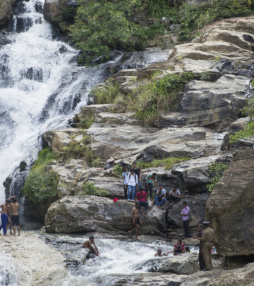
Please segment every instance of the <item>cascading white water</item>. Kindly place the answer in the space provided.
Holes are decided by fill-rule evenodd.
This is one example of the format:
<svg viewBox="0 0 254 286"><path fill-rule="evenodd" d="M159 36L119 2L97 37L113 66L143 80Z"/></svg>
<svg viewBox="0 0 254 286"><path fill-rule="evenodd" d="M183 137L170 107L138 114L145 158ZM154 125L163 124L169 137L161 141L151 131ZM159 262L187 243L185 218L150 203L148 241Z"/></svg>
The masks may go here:
<svg viewBox="0 0 254 286"><path fill-rule="evenodd" d="M23 2L25 13L15 16L13 23L13 34L8 37L13 42L0 48L0 175L0 204L4 201L5 197L3 183L7 177L19 164L23 160L30 164L35 160L41 147L40 137L42 133L50 129L66 127L68 121L80 107L87 104L87 96L91 88L106 78L105 72L108 65L113 63L102 64L97 67L92 68L78 67L76 62L72 60L79 52L63 42L53 40L53 33L52 26L44 20L43 15L36 12L35 5L43 5L43 0L32 0L28 2ZM146 65L155 61L164 61L168 57L166 52L145 53L137 57L131 57L121 68L125 68ZM124 53L118 53L118 57L113 62L119 61Z"/></svg>

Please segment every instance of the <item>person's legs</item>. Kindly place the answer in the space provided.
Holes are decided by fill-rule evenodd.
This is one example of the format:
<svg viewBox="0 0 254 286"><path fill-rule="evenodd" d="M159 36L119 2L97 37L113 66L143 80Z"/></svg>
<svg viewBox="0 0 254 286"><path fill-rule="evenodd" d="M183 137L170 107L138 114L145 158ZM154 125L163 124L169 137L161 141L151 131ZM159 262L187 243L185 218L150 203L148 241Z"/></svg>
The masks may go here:
<svg viewBox="0 0 254 286"><path fill-rule="evenodd" d="M141 182L138 182L138 186L140 190L142 187L142 186Z"/></svg>
<svg viewBox="0 0 254 286"><path fill-rule="evenodd" d="M187 234L186 232L187 238L190 238L190 233L189 226L189 222L190 221L186 220L186 226Z"/></svg>
<svg viewBox="0 0 254 286"><path fill-rule="evenodd" d="M127 192L127 186L123 185L124 193L125 199L129 198L128 197Z"/></svg>
<svg viewBox="0 0 254 286"><path fill-rule="evenodd" d="M148 209L148 201L144 201L146 202L143 202L145 207L145 211L149 210Z"/></svg>
<svg viewBox="0 0 254 286"><path fill-rule="evenodd" d="M210 257L211 255L212 243L209 243L205 242L204 244L203 242L202 251L203 257L205 262L206 270L211 270Z"/></svg>
<svg viewBox="0 0 254 286"><path fill-rule="evenodd" d="M188 226L187 223L188 225L188 220L185 221L183 221L184 231L184 237L187 238L188 238L188 228L187 230Z"/></svg>
<svg viewBox="0 0 254 286"><path fill-rule="evenodd" d="M157 204L159 205L159 206L163 204L166 200L166 198L165 198Z"/></svg>
<svg viewBox="0 0 254 286"><path fill-rule="evenodd" d="M154 184L150 183L148 185L150 192L150 199L152 199L153 195L153 185Z"/></svg>
<svg viewBox="0 0 254 286"><path fill-rule="evenodd" d="M158 198L158 196L155 196L155 200L157 207L159 205Z"/></svg>
<svg viewBox="0 0 254 286"><path fill-rule="evenodd" d="M136 194L136 187L134 186L132 186L132 201L134 201L134 198Z"/></svg>
<svg viewBox="0 0 254 286"><path fill-rule="evenodd" d="M1 217L2 219L2 224L1 228L3 228L4 235L6 235L7 231L7 227L8 215L4 214L3 213Z"/></svg>
<svg viewBox="0 0 254 286"><path fill-rule="evenodd" d="M205 263L204 260L203 255L200 249L199 256L199 264L200 270L206 269Z"/></svg>
<svg viewBox="0 0 254 286"><path fill-rule="evenodd" d="M130 185L128 185L128 200L130 200L130 196L131 192L132 189Z"/></svg>

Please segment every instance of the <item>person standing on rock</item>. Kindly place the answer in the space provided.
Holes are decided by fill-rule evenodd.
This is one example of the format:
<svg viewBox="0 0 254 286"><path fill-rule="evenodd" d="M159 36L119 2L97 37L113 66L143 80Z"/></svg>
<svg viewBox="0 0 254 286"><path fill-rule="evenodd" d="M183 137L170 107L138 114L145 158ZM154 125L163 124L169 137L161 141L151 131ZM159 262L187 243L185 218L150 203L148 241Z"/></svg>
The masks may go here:
<svg viewBox="0 0 254 286"><path fill-rule="evenodd" d="M215 240L215 234L214 230L209 227L210 223L211 222L206 221L204 223L203 221L204 229L203 234L201 238L196 237L202 242L202 254L204 259L205 265L206 266L204 270L203 268L203 271L210 271L212 267L212 264L211 251L213 247Z"/></svg>
<svg viewBox="0 0 254 286"><path fill-rule="evenodd" d="M16 234L16 227L17 225L18 232L18 236L20 236L20 220L18 212L19 206L19 204L16 198L14 197L16 196L13 196L9 198L9 200L13 199L13 203L10 203L11 208L12 212L11 220L12 222L14 234L15 237Z"/></svg>
<svg viewBox="0 0 254 286"><path fill-rule="evenodd" d="M90 240L85 241L82 246L82 248L86 248L90 249L90 251L91 253L96 255L99 256L100 254L97 247L95 243L94 236L90 236L89 239ZM89 252L88 255L90 254Z"/></svg>
<svg viewBox="0 0 254 286"><path fill-rule="evenodd" d="M3 227L3 232L5 237L7 234L7 230L8 214L8 206L10 205L10 201L8 199L5 204L0 205L1 210L2 208L1 215L2 225L0 227L0 232Z"/></svg>
<svg viewBox="0 0 254 286"><path fill-rule="evenodd" d="M133 223L135 226L135 228L129 231L128 231L131 236L132 234L133 233L131 232L136 231L136 240L138 240L138 230L139 230L142 223L141 219L139 215L139 204L140 203L136 202L134 207L133 208L131 212L131 216L133 221Z"/></svg>
<svg viewBox="0 0 254 286"><path fill-rule="evenodd" d="M200 241L199 248L199 263L200 269L201 271L205 269L206 269L206 268L202 252L202 241ZM203 228L204 228L202 224L198 224L197 228L199 232L198 236L193 236L193 238L198 239L200 240L203 235Z"/></svg>
<svg viewBox="0 0 254 286"><path fill-rule="evenodd" d="M147 213L148 205L147 197L147 193L143 190L142 186L138 191L136 197L138 201L139 205L139 211L141 214L141 206L144 206L145 207L145 211L144 215L148 214Z"/></svg>
<svg viewBox="0 0 254 286"><path fill-rule="evenodd" d="M13 235L12 229L12 225L11 216L12 216L11 211L11 205L9 204L7 209L8 219L7 223L6 230L8 233L8 228L10 224L10 235ZM10 203L12 202L10 201L9 201Z"/></svg>
<svg viewBox="0 0 254 286"><path fill-rule="evenodd" d="M149 174L145 176L145 190L149 196L149 193L148 193L150 190L150 199L152 202L153 198L153 183L157 184L156 185L156 187L158 190L157 177L156 173L152 173L154 174Z"/></svg>
<svg viewBox="0 0 254 286"><path fill-rule="evenodd" d="M158 188L155 196L155 201L158 208L160 208L160 207L166 200L166 190L162 188L164 187L161 185L159 185L159 190Z"/></svg>
<svg viewBox="0 0 254 286"><path fill-rule="evenodd" d="M177 187L173 186L171 191L170 191L168 199L170 203L169 206L171 207L176 203L181 200L181 194L179 190L175 188Z"/></svg>
<svg viewBox="0 0 254 286"><path fill-rule="evenodd" d="M128 201L130 201L130 196L132 193L132 202L134 202L134 198L136 194L136 188L138 184L138 176L135 174L133 168L132 170L131 168L130 173L127 177L126 186L128 186Z"/></svg>
<svg viewBox="0 0 254 286"><path fill-rule="evenodd" d="M187 202L185 201L184 200L183 205L184 207L181 213L182 218L183 222L184 230L184 237L186 238L190 238L189 223L188 218L189 220L190 209L187 205Z"/></svg>
<svg viewBox="0 0 254 286"><path fill-rule="evenodd" d="M128 177L128 176L130 173L127 166L124 168L124 172L122 173L123 185L125 199L126 199L128 198L127 193L128 193L127 188L127 183L126 185Z"/></svg>
<svg viewBox="0 0 254 286"><path fill-rule="evenodd" d="M137 163L135 162L133 162L133 168L134 172L138 177L138 186L137 190L142 187L141 180L141 172L140 168L137 167Z"/></svg>

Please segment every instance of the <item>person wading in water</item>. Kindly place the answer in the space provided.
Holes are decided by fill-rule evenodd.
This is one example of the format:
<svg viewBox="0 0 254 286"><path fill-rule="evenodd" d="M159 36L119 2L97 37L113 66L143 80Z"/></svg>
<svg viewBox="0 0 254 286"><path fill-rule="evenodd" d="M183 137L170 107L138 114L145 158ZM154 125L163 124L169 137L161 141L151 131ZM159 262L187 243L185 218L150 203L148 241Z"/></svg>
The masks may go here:
<svg viewBox="0 0 254 286"><path fill-rule="evenodd" d="M136 227L128 232L130 233L128 234L132 235L132 232L135 231L136 231L136 240L138 240L138 236L137 238L139 228L142 223L141 219L139 215L139 204L140 203L136 202L134 207L133 208L131 212L131 216L132 216L133 223Z"/></svg>
<svg viewBox="0 0 254 286"><path fill-rule="evenodd" d="M86 248L90 249L90 252L98 256L100 255L100 254L97 247L95 243L94 236L90 236L89 240L85 241L82 246L82 248Z"/></svg>

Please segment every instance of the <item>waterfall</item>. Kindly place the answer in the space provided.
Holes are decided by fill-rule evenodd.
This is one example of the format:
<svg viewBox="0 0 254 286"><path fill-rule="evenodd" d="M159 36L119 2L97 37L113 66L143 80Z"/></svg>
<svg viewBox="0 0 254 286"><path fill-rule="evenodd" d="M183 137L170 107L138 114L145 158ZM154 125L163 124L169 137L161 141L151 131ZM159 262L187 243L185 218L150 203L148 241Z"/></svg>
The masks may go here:
<svg viewBox="0 0 254 286"><path fill-rule="evenodd" d="M21 161L25 160L29 167L36 158L41 147L41 136L46 130L66 127L70 118L83 106L87 104L88 94L92 87L106 79L109 75L109 66L121 60L123 53L117 51L113 60L105 64L90 68L82 67L77 64L78 51L67 44L54 39L56 29L49 23L45 21L42 13L43 0L32 0L28 2L20 2L23 6L14 17L11 24L12 33L7 36L11 43L0 47L0 175L0 204L4 201L5 197L3 183L8 176L14 171L19 172L18 167ZM158 61L165 61L169 51L157 52L135 53L122 64L117 69L139 67Z"/></svg>

